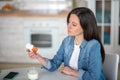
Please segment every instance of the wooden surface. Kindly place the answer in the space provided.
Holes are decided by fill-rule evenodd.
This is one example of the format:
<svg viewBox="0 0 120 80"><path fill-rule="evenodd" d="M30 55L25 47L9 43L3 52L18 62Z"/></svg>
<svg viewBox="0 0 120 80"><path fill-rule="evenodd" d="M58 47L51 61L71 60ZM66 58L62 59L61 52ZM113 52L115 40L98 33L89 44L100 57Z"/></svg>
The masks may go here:
<svg viewBox="0 0 120 80"><path fill-rule="evenodd" d="M68 12L62 12L58 14L46 14L34 13L27 11L13 10L15 11L0 11L0 17L5 16L6 17L7 16L11 16L24 17L67 17Z"/></svg>
<svg viewBox="0 0 120 80"><path fill-rule="evenodd" d="M39 64L24 63L0 63L0 69L8 69L19 68L32 67L39 67L41 65ZM120 63L119 65L118 78L118 80L120 80Z"/></svg>
<svg viewBox="0 0 120 80"><path fill-rule="evenodd" d="M9 63L5 62L7 63L0 63L0 69L8 69L19 68L32 67L39 67L41 65L39 64L27 63Z"/></svg>

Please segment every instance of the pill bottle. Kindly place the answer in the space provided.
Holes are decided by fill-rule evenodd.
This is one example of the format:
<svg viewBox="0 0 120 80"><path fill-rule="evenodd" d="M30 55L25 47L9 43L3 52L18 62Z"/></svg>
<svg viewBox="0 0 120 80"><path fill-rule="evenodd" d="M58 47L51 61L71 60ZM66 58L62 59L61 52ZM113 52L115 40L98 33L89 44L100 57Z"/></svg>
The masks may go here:
<svg viewBox="0 0 120 80"><path fill-rule="evenodd" d="M33 53L38 53L38 48L33 45L28 43L27 45L26 43L26 49L30 49L28 50L35 52Z"/></svg>

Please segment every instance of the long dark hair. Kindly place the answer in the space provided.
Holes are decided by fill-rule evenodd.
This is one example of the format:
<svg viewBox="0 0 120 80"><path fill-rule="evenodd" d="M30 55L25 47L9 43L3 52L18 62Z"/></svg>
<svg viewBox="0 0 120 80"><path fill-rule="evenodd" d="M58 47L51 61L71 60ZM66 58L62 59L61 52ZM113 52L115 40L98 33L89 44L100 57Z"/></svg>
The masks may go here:
<svg viewBox="0 0 120 80"><path fill-rule="evenodd" d="M67 17L67 24L69 21L70 15L73 14L77 15L79 19L81 26L84 32L84 36L85 40L90 41L88 40L94 39L98 40L101 46L101 50L102 62L104 62L105 58L105 51L103 46L101 40L98 30L96 19L93 12L89 9L85 7L80 7L76 8L71 11L70 12Z"/></svg>

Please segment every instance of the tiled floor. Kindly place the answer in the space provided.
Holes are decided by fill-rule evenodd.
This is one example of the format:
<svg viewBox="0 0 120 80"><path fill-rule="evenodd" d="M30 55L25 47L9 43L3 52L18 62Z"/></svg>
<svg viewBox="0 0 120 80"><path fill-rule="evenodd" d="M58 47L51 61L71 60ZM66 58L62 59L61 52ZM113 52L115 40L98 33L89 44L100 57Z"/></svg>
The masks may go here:
<svg viewBox="0 0 120 80"><path fill-rule="evenodd" d="M41 65L37 64L29 64L23 63L25 64L21 63L23 64L17 63L13 63L15 64L9 63L0 63L0 69L6 69L11 68L15 68L28 67L39 67ZM118 80L120 80L120 63L119 65L118 76Z"/></svg>

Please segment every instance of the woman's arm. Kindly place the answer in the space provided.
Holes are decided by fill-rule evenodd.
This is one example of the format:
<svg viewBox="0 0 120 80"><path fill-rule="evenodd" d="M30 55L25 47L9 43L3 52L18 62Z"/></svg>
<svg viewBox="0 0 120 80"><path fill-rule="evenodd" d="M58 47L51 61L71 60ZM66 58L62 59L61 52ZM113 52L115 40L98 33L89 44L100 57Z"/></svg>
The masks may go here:
<svg viewBox="0 0 120 80"><path fill-rule="evenodd" d="M44 66L48 65L47 64L46 60L40 55L37 54L39 53L36 54L33 52L29 50L27 50L29 57L33 59L36 59Z"/></svg>
<svg viewBox="0 0 120 80"><path fill-rule="evenodd" d="M47 66L46 64L45 68L50 71L54 71L54 70L58 69L58 68L62 63L64 60L64 41L63 41L59 49L56 54L53 58L54 59L49 59L45 58L47 63Z"/></svg>

